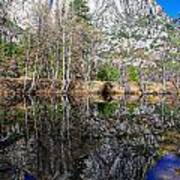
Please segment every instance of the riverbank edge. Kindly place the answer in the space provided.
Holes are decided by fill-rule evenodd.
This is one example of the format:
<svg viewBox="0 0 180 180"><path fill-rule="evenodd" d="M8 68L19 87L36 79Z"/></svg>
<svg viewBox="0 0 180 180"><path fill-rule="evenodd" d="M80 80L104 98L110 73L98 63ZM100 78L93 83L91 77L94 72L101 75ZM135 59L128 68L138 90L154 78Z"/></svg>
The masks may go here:
<svg viewBox="0 0 180 180"><path fill-rule="evenodd" d="M87 81L87 82L79 80L74 81L70 82L68 87L67 92L62 91L62 81L59 80L43 79L34 80L30 78L0 78L0 96L8 96L13 94L32 95L50 95L54 94L59 95L66 93L69 94L73 96L78 95L84 96L94 94L100 94L104 96L130 94L135 95L152 94L156 95L161 94L175 94L179 95L180 93L180 89L176 87L173 83L167 81L165 85L161 83L150 82L143 86L143 91L142 89L138 83L132 82L127 83L126 87L124 87L117 82L105 81Z"/></svg>

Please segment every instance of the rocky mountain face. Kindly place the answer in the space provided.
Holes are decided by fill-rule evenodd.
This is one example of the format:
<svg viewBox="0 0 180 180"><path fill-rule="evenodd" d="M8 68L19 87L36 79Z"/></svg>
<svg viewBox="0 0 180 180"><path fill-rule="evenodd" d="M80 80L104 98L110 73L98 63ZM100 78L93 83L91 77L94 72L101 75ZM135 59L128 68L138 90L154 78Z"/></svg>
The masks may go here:
<svg viewBox="0 0 180 180"><path fill-rule="evenodd" d="M153 0L99 0L101 1L93 0L90 1L91 13L94 25L99 29L102 29L106 34L101 47L99 45L99 51L104 52L105 56L103 56L101 60L105 58L109 57L110 52L117 54L117 58L113 57L113 61L118 64L121 59L130 64L131 64L133 60L134 65L140 65L144 61L146 65L148 64L155 65L154 60L161 59L165 56L165 52L172 49L171 44L169 44L169 31L175 28L172 19L166 15L161 6L157 4L157 2ZM174 51L178 51L175 48ZM146 61L151 60L153 61Z"/></svg>
<svg viewBox="0 0 180 180"><path fill-rule="evenodd" d="M101 1L94 0L90 0L90 5L93 19L96 21L97 26L101 26L105 25L106 27L112 25L122 23L130 23L135 20L138 19L143 16L157 15L162 16L165 18L165 14L164 14L161 6L156 3L156 1L152 0L99 0Z"/></svg>
<svg viewBox="0 0 180 180"><path fill-rule="evenodd" d="M98 46L97 50L101 55L100 59L103 61L107 57L106 55L113 51L117 54L123 51L131 51L132 49L137 50L142 49L146 49L151 55L150 60L161 56L161 53L155 53L155 49L160 49L158 50L164 51L164 49L170 49L170 48L167 42L169 38L168 30L172 28L172 20L163 12L163 8L154 0L88 0L90 9L90 13L89 14L94 25L105 33L103 40L100 46ZM15 19L17 23L24 27L27 25L33 25L34 17L32 14L32 9L36 7L30 0L22 1L24 0L18 0L13 2L11 6L9 11L9 15L11 19ZM47 1L45 0L40 1L36 0L33 2L46 2L52 10L56 5L56 0ZM129 60L137 58L131 56Z"/></svg>
<svg viewBox="0 0 180 180"><path fill-rule="evenodd" d="M56 0L16 0L12 0L12 3L10 4L8 14L10 18L11 19L15 20L19 26L25 29L30 27L32 28L36 26L37 26L38 17L42 15L46 8L49 9L49 15L53 20L54 16L55 16L57 5L60 11L63 7L63 5L64 1ZM41 15L39 14L40 12L41 14Z"/></svg>

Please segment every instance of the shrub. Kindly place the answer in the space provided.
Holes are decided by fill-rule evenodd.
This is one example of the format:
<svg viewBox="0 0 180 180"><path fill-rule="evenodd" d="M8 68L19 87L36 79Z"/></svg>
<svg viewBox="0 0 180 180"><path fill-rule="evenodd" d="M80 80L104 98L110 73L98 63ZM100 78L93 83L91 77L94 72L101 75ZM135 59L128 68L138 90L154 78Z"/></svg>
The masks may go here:
<svg viewBox="0 0 180 180"><path fill-rule="evenodd" d="M118 80L120 76L120 72L119 72L118 68L114 67L110 65L106 64L107 65L104 65L100 68L98 73L97 76L98 80L107 81L118 81Z"/></svg>
<svg viewBox="0 0 180 180"><path fill-rule="evenodd" d="M129 66L128 69L128 76L130 81L138 82L139 79L139 75L138 68L133 66Z"/></svg>

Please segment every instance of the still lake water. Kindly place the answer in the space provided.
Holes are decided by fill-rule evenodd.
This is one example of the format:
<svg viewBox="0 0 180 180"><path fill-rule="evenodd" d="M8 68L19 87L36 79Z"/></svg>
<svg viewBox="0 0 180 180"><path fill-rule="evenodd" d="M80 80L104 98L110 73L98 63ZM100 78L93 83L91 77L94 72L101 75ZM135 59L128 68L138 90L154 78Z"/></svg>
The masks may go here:
<svg viewBox="0 0 180 180"><path fill-rule="evenodd" d="M180 102L177 97L143 97L139 98L133 97L125 97L109 101L104 101L101 99L90 97L69 98L66 96L62 97L25 97L12 97L0 98L0 180L65 180L150 180L163 180L167 179L180 180Z"/></svg>

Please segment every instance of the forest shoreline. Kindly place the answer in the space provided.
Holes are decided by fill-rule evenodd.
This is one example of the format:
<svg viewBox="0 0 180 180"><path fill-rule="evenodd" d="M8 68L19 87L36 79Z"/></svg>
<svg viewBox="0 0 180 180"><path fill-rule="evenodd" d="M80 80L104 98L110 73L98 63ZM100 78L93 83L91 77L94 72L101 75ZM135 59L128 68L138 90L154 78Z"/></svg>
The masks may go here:
<svg viewBox="0 0 180 180"><path fill-rule="evenodd" d="M19 78L0 78L0 96L8 96L17 94L26 95L37 95L47 96L55 94L57 95L61 95L65 93L74 96L78 96L95 95L99 94L106 97L110 96L115 95L119 96L127 94L136 95L150 94L151 95L168 94L179 95L180 93L180 89L179 89L171 82L166 82L165 86L161 83L152 82L145 85L143 91L142 88L138 83L132 82L128 82L126 86L127 87L124 87L117 82L115 80L114 82L108 81L88 81L76 80L69 83L69 87L66 93L65 91L64 93L63 88L62 81L58 80L44 79L46 78L35 80L30 78L26 78L23 77Z"/></svg>

